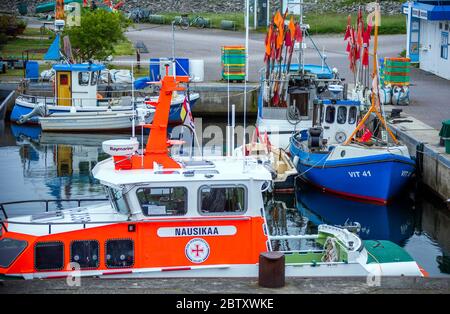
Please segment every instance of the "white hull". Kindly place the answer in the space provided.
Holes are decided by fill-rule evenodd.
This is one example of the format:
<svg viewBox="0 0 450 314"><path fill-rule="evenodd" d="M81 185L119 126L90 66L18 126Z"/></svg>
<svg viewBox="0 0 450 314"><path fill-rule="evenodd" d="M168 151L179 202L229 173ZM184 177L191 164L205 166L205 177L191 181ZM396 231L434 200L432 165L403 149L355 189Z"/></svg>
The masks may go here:
<svg viewBox="0 0 450 314"><path fill-rule="evenodd" d="M94 130L98 131L105 130L113 130L128 129L132 127L133 112L129 111L122 112L116 112L76 113L54 114L50 116L38 118L43 131L81 131Z"/></svg>
<svg viewBox="0 0 450 314"><path fill-rule="evenodd" d="M129 279L132 278L239 278L258 278L259 264L237 264L235 265L186 266L158 268L128 269L120 269L103 271L89 270L61 273L43 272L24 274L15 274L10 276L22 277L25 279L39 279L69 276L80 277L119 278ZM374 283L374 276L379 278L389 276L406 276L421 277L422 275L415 262L409 262L407 263L395 263L373 264L365 267L358 263L337 263L333 264L327 263L319 263L313 267L310 263L291 265L287 264L285 268L285 277L367 277Z"/></svg>

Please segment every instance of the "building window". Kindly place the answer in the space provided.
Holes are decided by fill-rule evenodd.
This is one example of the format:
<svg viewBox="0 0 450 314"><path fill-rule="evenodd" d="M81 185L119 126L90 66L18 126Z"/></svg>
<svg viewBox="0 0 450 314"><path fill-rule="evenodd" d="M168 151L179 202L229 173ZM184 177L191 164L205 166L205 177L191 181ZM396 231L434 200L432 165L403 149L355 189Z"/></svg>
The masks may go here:
<svg viewBox="0 0 450 314"><path fill-rule="evenodd" d="M42 271L57 270L62 270L64 265L64 246L62 242L42 242L35 245L35 266L36 270Z"/></svg>
<svg viewBox="0 0 450 314"><path fill-rule="evenodd" d="M82 86L87 86L89 84L90 74L89 72L79 72L78 79L79 77L79 85Z"/></svg>
<svg viewBox="0 0 450 314"><path fill-rule="evenodd" d="M245 187L241 186L204 186L200 188L199 196L200 208L200 212L203 214L219 213L222 214L227 213L234 214L241 213L245 212L246 208L246 191Z"/></svg>
<svg viewBox="0 0 450 314"><path fill-rule="evenodd" d="M97 268L99 265L99 245L98 241L92 240L88 240L84 241L73 241L71 244L71 261L79 264L81 269L93 268Z"/></svg>
<svg viewBox="0 0 450 314"><path fill-rule="evenodd" d="M350 124L354 124L356 122L357 116L357 108L354 106L352 106L349 110L349 114L348 123Z"/></svg>
<svg viewBox="0 0 450 314"><path fill-rule="evenodd" d="M108 240L106 243L106 266L109 268L122 268L129 267L133 266L134 262L134 244L132 240L126 239L121 240Z"/></svg>
<svg viewBox="0 0 450 314"><path fill-rule="evenodd" d="M343 106L340 106L339 108L338 106L337 119L338 124L345 124L347 119L347 108Z"/></svg>
<svg viewBox="0 0 450 314"><path fill-rule="evenodd" d="M334 106L327 106L325 114L325 122L329 123L330 124L334 123L335 119L335 114L336 110Z"/></svg>
<svg viewBox="0 0 450 314"><path fill-rule="evenodd" d="M448 52L449 40L448 42L449 33L447 32L442 32L441 35L441 58L446 59L447 61L448 57Z"/></svg>
<svg viewBox="0 0 450 314"><path fill-rule="evenodd" d="M150 188L141 188L137 190L137 196L142 209L143 214L147 216L167 215L172 216L176 216L185 215L187 211L187 189L184 187L169 187L165 188L159 187Z"/></svg>

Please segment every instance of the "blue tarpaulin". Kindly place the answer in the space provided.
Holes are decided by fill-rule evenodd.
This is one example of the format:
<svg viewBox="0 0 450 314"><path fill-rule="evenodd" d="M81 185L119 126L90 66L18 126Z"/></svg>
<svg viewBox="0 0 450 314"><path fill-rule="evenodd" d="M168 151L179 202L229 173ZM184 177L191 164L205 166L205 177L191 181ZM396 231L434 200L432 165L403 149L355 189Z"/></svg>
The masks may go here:
<svg viewBox="0 0 450 314"><path fill-rule="evenodd" d="M61 35L57 34L54 41L53 42L49 48L47 52L44 57L44 60L55 60L59 61L61 59L60 50L60 36Z"/></svg>

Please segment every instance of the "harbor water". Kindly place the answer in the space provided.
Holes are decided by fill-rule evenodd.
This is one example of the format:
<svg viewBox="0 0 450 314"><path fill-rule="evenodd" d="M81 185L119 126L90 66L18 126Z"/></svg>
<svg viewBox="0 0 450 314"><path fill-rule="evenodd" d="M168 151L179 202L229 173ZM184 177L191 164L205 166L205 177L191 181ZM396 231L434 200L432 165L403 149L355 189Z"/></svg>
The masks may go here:
<svg viewBox="0 0 450 314"><path fill-rule="evenodd" d="M444 203L430 195L431 193L417 190L414 184L394 201L386 206L358 202L323 193L298 180L295 193L275 195L269 213L269 226L271 234L294 234L315 232L318 224L324 223L343 226L359 223L359 234L362 239L390 240L404 247L413 258L433 277L450 277L450 212ZM102 141L114 138L128 138L130 134L83 134L41 133L39 127L27 126L20 126L6 122L0 129L0 202L17 201L35 199L68 199L105 198L102 186L92 177L91 172L96 163L108 157L102 150L101 145ZM42 209L22 206L14 209L14 216ZM57 209L59 205L55 203L51 209ZM291 246L290 242L277 244ZM209 126L204 123L203 128Z"/></svg>

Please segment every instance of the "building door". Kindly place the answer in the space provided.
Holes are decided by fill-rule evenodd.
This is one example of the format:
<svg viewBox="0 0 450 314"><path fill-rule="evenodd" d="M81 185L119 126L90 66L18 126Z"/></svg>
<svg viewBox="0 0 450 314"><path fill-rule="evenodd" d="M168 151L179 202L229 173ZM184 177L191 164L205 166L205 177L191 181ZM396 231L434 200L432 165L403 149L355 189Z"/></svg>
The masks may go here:
<svg viewBox="0 0 450 314"><path fill-rule="evenodd" d="M71 106L71 72L57 72L57 105L62 106Z"/></svg>
<svg viewBox="0 0 450 314"><path fill-rule="evenodd" d="M415 17L411 17L410 33L409 42L410 40L409 51L409 56L411 60L411 62L419 62L419 53L420 31L420 19Z"/></svg>

